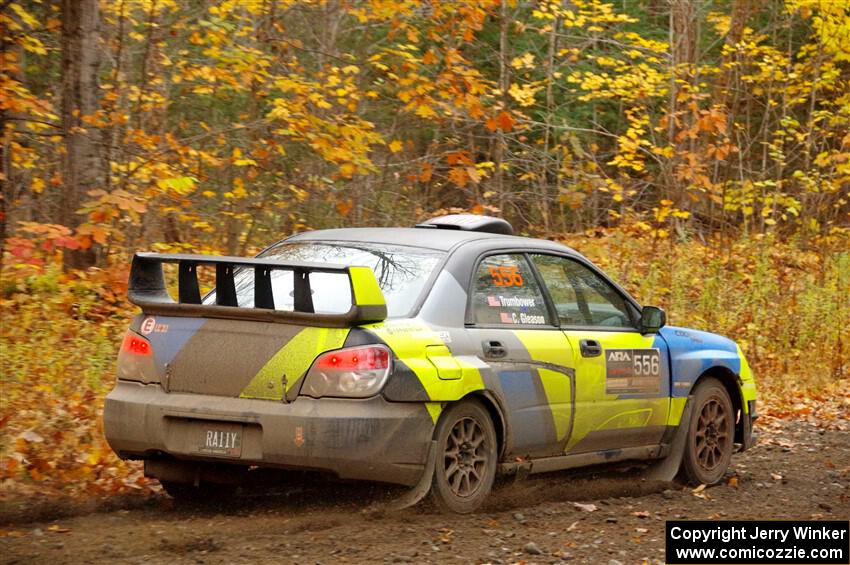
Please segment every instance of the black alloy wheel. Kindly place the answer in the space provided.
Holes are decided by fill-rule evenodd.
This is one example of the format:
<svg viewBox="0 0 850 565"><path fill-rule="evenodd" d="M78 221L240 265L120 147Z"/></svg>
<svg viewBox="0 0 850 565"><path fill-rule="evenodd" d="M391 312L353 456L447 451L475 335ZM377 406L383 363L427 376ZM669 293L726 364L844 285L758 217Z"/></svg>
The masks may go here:
<svg viewBox="0 0 850 565"><path fill-rule="evenodd" d="M473 512L480 507L491 490L495 477L498 460L497 437L489 413L480 403L474 400L465 400L451 406L442 414L435 430L438 452L431 489L432 498L440 509L461 513Z"/></svg>

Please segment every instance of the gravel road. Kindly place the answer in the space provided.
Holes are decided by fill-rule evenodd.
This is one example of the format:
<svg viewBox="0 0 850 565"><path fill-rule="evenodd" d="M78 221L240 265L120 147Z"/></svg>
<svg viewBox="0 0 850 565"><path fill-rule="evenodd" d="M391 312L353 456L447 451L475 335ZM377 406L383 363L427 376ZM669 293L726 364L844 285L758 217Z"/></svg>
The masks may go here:
<svg viewBox="0 0 850 565"><path fill-rule="evenodd" d="M600 563L609 565L664 562L664 521L668 519L850 519L850 421L840 420L825 428L806 422L776 420L762 426L760 445L736 457L724 484L697 491L680 485L642 480L640 470L623 466L559 473L502 483L483 511L469 516L445 515L423 506L398 512L382 509L382 503L397 492L373 485L337 485L320 482L294 487L254 489L224 509L182 510L163 495L129 503L114 502L111 509L70 516L67 508L50 511L27 514L26 502L5 508L0 547L0 562L7 563L300 563Z"/></svg>

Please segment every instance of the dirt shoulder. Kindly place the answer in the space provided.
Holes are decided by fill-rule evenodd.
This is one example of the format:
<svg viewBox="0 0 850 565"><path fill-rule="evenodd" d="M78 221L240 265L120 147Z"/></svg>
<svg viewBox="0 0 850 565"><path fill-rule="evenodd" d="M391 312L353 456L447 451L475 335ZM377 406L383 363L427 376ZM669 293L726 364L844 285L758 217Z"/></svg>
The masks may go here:
<svg viewBox="0 0 850 565"><path fill-rule="evenodd" d="M653 563L663 561L665 519L850 519L850 422L838 420L824 430L808 422L775 420L762 427L761 443L749 452L735 456L727 483L698 492L680 486L642 480L639 470L620 467L548 475L502 485L483 511L472 516L444 515L421 507L397 512L381 511L381 502L395 493L384 488L362 485L327 485L280 489L274 494L250 492L225 510L190 511L177 508L164 496L126 503L124 508L50 521L27 522L25 514L5 513L16 521L5 526L0 543L0 560L4 563L245 563L362 563L366 562L461 563Z"/></svg>

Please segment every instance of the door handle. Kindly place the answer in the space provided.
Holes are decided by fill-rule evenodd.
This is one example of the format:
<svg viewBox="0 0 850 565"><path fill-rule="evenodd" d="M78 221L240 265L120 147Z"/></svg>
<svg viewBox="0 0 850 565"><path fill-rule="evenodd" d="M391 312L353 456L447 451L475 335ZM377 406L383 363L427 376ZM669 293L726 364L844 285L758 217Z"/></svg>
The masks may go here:
<svg viewBox="0 0 850 565"><path fill-rule="evenodd" d="M582 357L595 357L601 355L602 351L602 348L600 344L597 340L589 339L585 339L580 341L580 349Z"/></svg>
<svg viewBox="0 0 850 565"><path fill-rule="evenodd" d="M500 341L490 340L484 340L482 343L484 355L486 357L495 359L507 357L507 350Z"/></svg>

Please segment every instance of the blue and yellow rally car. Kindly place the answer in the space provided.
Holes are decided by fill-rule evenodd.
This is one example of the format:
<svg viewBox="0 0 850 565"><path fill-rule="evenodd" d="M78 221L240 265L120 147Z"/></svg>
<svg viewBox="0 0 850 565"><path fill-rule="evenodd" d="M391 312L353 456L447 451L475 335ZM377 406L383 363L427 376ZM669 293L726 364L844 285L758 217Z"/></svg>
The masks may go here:
<svg viewBox="0 0 850 565"><path fill-rule="evenodd" d="M326 472L342 479L363 479L411 486L409 504L429 493L439 506L458 512L474 511L489 494L497 473L535 473L622 460L657 460L656 469L670 478L678 472L691 482L709 484L722 479L734 450L752 446L757 390L743 353L733 341L711 333L667 326L662 309L641 305L578 252L553 242L514 236L507 221L484 216L453 215L433 219L414 228L368 228L324 230L295 235L273 245L254 258L142 253L134 256L129 285L130 300L142 309L125 336L118 358L117 384L105 401L104 430L111 447L123 458L145 460L145 470L175 497L210 497L230 490L243 471L259 466ZM176 301L168 291L162 264L177 263ZM215 273L215 290L201 296L198 269Z"/></svg>

